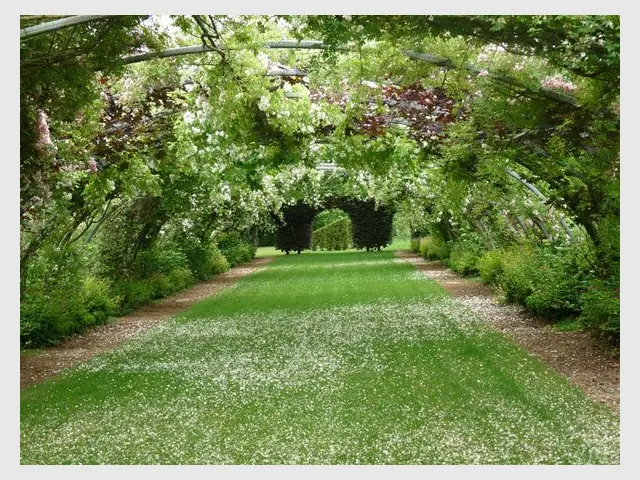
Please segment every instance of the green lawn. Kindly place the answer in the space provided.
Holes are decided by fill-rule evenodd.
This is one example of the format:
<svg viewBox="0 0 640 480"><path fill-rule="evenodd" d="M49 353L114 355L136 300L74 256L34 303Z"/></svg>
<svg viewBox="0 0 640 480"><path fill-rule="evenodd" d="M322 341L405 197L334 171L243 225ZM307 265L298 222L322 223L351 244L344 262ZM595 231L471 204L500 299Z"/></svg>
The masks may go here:
<svg viewBox="0 0 640 480"><path fill-rule="evenodd" d="M307 253L279 257L262 271L243 278L235 286L56 379L24 390L21 394L21 464L153 464L207 464L212 463L303 464L442 464L619 463L619 418L501 336L482 325L475 315L446 294L438 285L417 274L413 266L395 259L391 250L380 252Z"/></svg>

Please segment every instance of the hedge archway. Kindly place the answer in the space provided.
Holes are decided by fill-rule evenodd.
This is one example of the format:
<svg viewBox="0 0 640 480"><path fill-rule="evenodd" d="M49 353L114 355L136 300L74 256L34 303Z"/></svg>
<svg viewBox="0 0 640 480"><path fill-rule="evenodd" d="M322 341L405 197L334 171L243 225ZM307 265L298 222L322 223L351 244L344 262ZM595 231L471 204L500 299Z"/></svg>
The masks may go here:
<svg viewBox="0 0 640 480"><path fill-rule="evenodd" d="M318 213L333 208L339 208L348 214L352 223L353 245L355 249L380 250L392 242L392 222L395 211L392 206L382 205L376 206L375 200L361 200L345 197L329 197L321 207L314 207L302 201L282 208L282 220L276 220L275 248L289 254L292 250L298 253L311 248L312 221Z"/></svg>

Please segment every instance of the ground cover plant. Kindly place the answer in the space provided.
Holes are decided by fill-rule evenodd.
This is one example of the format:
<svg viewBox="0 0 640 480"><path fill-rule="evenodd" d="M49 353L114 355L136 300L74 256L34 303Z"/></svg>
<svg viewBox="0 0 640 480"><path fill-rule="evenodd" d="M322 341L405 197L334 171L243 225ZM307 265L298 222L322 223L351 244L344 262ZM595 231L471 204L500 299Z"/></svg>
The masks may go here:
<svg viewBox="0 0 640 480"><path fill-rule="evenodd" d="M246 277L231 288L60 377L23 390L21 397L21 463L204 464L213 463L410 464L571 464L619 462L619 418L604 407L594 403L569 382L483 324L477 317L391 252L321 252L279 257L263 270Z"/></svg>

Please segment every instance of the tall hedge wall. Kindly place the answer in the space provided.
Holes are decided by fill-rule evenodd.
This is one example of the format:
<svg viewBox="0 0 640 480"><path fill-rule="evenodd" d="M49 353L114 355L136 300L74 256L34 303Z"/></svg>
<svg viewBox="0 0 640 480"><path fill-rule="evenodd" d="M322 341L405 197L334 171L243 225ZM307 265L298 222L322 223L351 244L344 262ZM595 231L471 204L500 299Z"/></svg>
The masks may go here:
<svg viewBox="0 0 640 480"><path fill-rule="evenodd" d="M311 244L312 222L316 212L315 208L303 203L299 202L296 204L283 208L283 221L277 220L277 228L275 236L275 248L288 254L292 251L299 253L303 250L311 248Z"/></svg>
<svg viewBox="0 0 640 480"><path fill-rule="evenodd" d="M350 198L333 198L326 201L325 208L339 208L348 213L351 221L353 247L367 250L380 249L391 243L393 232L393 221L394 209L389 206L380 206L376 209L375 201L371 200L364 201ZM283 221L277 220L277 228L275 242L276 249L287 252L295 251L299 253L303 250L311 248L312 225L313 219L318 210L306 204L300 202L283 208Z"/></svg>
<svg viewBox="0 0 640 480"><path fill-rule="evenodd" d="M352 223L353 248L370 250L375 249L379 250L391 243L393 231L393 219L394 211L392 207L388 206L379 206L377 210L373 200L364 201L352 200L344 204L342 208L349 213Z"/></svg>
<svg viewBox="0 0 640 480"><path fill-rule="evenodd" d="M312 249L315 250L319 249L324 250L343 250L348 249L352 241L351 228L351 221L349 217L343 217L335 222L313 231L312 234Z"/></svg>

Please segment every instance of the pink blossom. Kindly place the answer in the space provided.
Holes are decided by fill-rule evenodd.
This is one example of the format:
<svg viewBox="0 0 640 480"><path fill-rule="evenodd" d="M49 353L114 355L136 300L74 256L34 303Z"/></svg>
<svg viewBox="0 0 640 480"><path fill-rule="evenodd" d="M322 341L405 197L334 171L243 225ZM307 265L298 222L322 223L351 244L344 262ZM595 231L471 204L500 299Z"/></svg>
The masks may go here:
<svg viewBox="0 0 640 480"><path fill-rule="evenodd" d="M93 157L89 157L91 158L87 161L88 171L88 172L92 173L96 173L98 171L97 164L94 158Z"/></svg>
<svg viewBox="0 0 640 480"><path fill-rule="evenodd" d="M567 81L560 75L555 75L551 77L548 77L541 81L541 85L546 88L553 89L559 89L566 93L574 93L577 89L576 85L569 81Z"/></svg>
<svg viewBox="0 0 640 480"><path fill-rule="evenodd" d="M37 111L36 128L37 132L35 146L36 150L42 153L46 153L55 152L55 147L52 140L51 140L48 122L48 118L46 114L42 109Z"/></svg>
<svg viewBox="0 0 640 480"><path fill-rule="evenodd" d="M477 76L481 77L485 77L489 76L489 72L487 70L483 70L477 74L479 75Z"/></svg>

